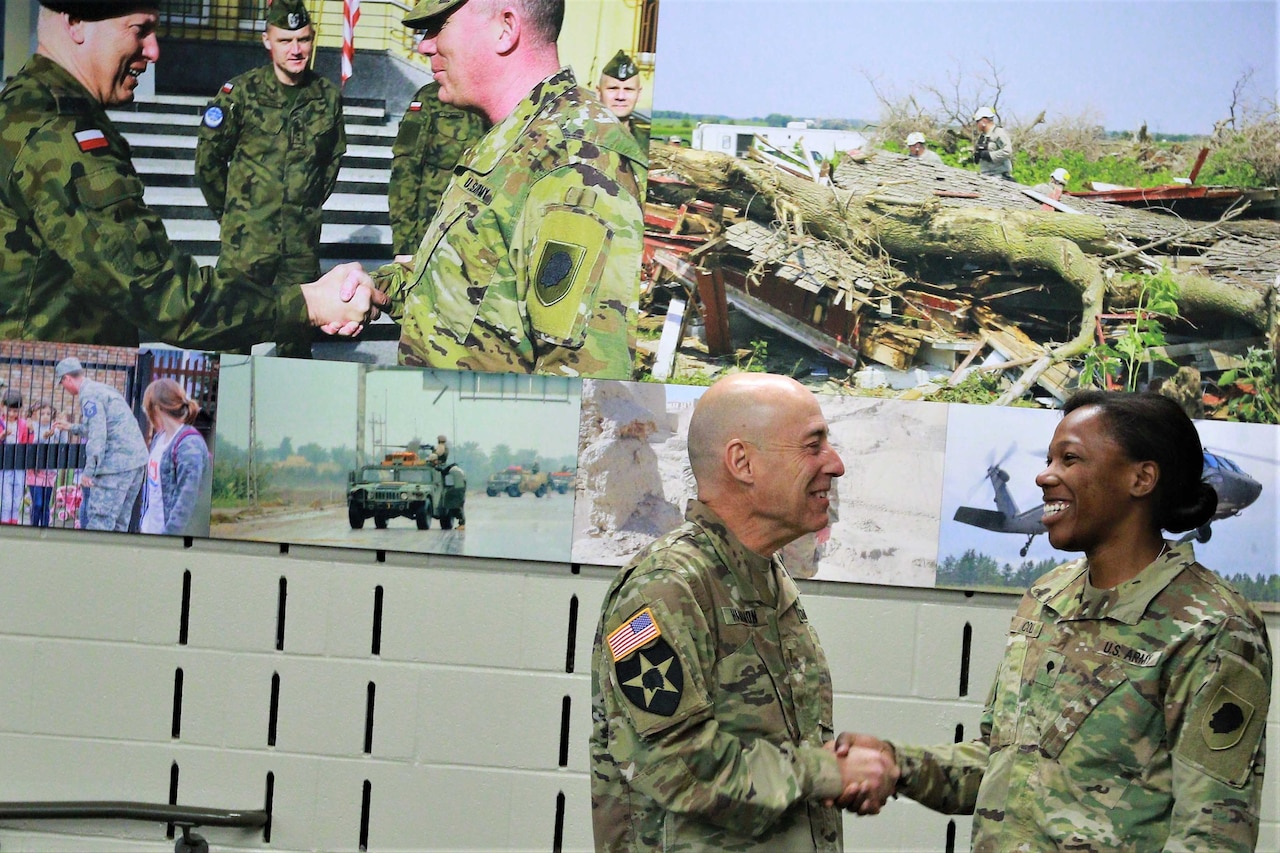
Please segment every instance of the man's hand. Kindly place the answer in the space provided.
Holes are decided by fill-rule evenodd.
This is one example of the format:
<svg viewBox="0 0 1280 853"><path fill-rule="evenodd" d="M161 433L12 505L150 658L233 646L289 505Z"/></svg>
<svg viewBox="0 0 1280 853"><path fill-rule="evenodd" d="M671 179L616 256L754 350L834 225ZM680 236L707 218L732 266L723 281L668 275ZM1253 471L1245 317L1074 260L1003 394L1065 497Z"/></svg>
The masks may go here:
<svg viewBox="0 0 1280 853"><path fill-rule="evenodd" d="M80 485L85 488L92 488L94 485L94 481L92 476L87 474L82 474L80 478Z"/></svg>
<svg viewBox="0 0 1280 853"><path fill-rule="evenodd" d="M315 282L301 285L311 322L325 333L346 336L359 335L365 324L379 317L378 307L387 305L387 297L375 288L372 280L357 262L336 266Z"/></svg>
<svg viewBox="0 0 1280 853"><path fill-rule="evenodd" d="M60 430L69 430L73 425L69 422L61 419L57 419L52 422L53 429ZM48 433L45 437L49 437Z"/></svg>
<svg viewBox="0 0 1280 853"><path fill-rule="evenodd" d="M852 762L851 768L862 773L851 785L846 778L845 792L835 801L835 805L862 814L877 814L889 798L895 794L899 775L896 755L891 745L871 735L844 732L827 745L843 762Z"/></svg>

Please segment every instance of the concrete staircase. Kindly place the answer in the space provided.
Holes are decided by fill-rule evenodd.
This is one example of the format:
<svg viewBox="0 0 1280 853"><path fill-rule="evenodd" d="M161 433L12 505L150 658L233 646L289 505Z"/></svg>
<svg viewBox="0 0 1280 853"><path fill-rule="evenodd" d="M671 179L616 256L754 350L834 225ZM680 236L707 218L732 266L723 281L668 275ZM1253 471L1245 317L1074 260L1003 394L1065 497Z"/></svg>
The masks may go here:
<svg viewBox="0 0 1280 853"><path fill-rule="evenodd" d="M194 181L194 158L197 131L207 99L185 96L158 96L154 100L109 111L111 117L131 144L134 163L146 187L146 202L164 218L169 237L184 251L194 255L207 265L217 261L219 228ZM326 269L347 259L379 264L391 258L391 238L386 197L392 146L399 124L389 120L381 102L359 101L344 105L348 146L334 192L325 204L322 237L322 266Z"/></svg>
<svg viewBox="0 0 1280 853"><path fill-rule="evenodd" d="M108 112L130 143L134 164L146 186L145 201L163 217L169 237L181 250L195 256L203 266L216 263L219 249L219 227L194 181L194 159L199 123L208 98L176 95L158 95L145 102L137 102ZM390 172L391 150L398 128L398 117L391 119L382 101L345 99L344 110L348 146L334 191L325 204L322 233L321 264L323 271L345 261L360 261L367 269L391 260L392 242L386 195ZM315 357L394 364L398 327L385 319L367 330L358 345L348 341L319 341L312 347Z"/></svg>

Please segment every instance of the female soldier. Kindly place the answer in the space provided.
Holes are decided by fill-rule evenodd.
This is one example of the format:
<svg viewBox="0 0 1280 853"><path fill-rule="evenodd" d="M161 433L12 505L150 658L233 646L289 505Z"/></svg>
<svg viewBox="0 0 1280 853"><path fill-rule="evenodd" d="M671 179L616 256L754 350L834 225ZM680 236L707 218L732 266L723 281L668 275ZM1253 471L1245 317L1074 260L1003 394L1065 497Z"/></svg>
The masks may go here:
<svg viewBox="0 0 1280 853"><path fill-rule="evenodd" d="M1053 547L1086 555L1049 571L1029 588L1010 626L1005 656L982 717L979 740L937 747L897 746L898 791L942 813L973 813L973 851L1246 851L1256 845L1264 765L1264 735L1270 695L1271 652L1263 621L1237 591L1195 560L1191 545L1166 542L1160 532L1192 530L1212 518L1218 496L1201 478L1203 453L1193 424L1176 403L1159 395L1088 392L1073 395L1054 434L1045 469L1035 478L1043 493L1045 526ZM894 746L860 734L844 741L893 751Z"/></svg>

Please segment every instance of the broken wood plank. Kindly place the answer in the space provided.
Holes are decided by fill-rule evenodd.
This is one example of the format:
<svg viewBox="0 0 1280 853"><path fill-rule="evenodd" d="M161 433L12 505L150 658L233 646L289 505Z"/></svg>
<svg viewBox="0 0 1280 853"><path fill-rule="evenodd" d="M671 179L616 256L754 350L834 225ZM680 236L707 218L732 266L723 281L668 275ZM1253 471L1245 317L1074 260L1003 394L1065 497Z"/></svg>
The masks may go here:
<svg viewBox="0 0 1280 853"><path fill-rule="evenodd" d="M679 345L686 303L682 298L675 297L670 300L656 357L652 372L654 379L658 381L665 381L670 377Z"/></svg>

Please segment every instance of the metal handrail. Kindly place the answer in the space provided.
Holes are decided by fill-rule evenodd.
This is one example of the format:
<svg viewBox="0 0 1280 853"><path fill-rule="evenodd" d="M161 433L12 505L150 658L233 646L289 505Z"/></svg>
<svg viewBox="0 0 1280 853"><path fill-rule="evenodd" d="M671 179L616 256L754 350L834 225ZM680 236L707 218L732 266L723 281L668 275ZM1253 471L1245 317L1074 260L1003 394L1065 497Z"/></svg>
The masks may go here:
<svg viewBox="0 0 1280 853"><path fill-rule="evenodd" d="M208 826L258 828L265 827L270 817L265 810L230 810L191 806L120 801L37 801L33 802L0 802L0 820L38 819L42 820L65 819L124 819L170 823L181 826Z"/></svg>

